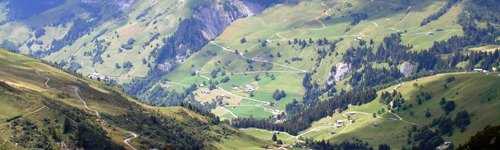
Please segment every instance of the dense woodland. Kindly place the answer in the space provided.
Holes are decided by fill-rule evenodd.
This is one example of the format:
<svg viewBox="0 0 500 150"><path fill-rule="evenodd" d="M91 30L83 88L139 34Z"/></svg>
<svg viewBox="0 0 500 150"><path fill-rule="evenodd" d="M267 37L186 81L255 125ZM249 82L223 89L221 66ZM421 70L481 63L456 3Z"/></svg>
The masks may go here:
<svg viewBox="0 0 500 150"><path fill-rule="evenodd" d="M306 140L304 144L302 144L302 145L315 150L349 150L353 149L360 150L373 150L373 148L367 143L361 140L357 139L351 139L353 140L344 141L338 144L334 144L327 141L320 141ZM386 145L382 145L377 149L382 150L390 150L390 147Z"/></svg>

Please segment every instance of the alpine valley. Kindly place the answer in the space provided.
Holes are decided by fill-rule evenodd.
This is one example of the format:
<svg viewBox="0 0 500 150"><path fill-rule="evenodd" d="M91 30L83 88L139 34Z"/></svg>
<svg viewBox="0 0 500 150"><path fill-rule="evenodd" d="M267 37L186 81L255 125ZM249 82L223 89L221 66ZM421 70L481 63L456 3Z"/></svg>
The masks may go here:
<svg viewBox="0 0 500 150"><path fill-rule="evenodd" d="M410 150L497 149L500 145L500 0L0 0L0 150L23 149L83 149L96 150L189 149L259 149L378 150L401 149Z"/></svg>

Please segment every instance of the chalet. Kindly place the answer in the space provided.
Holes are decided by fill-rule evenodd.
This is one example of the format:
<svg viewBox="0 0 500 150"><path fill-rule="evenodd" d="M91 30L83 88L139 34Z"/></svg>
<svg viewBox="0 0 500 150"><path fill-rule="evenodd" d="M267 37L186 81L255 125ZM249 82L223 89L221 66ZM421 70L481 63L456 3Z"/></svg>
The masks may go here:
<svg viewBox="0 0 500 150"><path fill-rule="evenodd" d="M338 128L343 127L345 122L344 120L336 120L335 127Z"/></svg>

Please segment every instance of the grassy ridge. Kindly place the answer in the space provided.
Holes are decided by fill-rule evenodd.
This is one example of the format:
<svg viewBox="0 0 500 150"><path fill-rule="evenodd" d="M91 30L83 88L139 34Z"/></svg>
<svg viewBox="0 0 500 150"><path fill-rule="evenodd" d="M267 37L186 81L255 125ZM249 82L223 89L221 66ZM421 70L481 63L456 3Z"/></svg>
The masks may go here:
<svg viewBox="0 0 500 150"><path fill-rule="evenodd" d="M48 149L64 147L68 148L115 149L131 148L123 141L130 138L129 142L134 148L141 149L156 147L191 147L202 146L206 148L223 148L233 141L250 141L247 146L261 147L269 143L262 140L251 138L223 124L214 124L211 118L181 107L169 107L157 108L141 104L112 87L106 86L98 82L81 78L54 68L38 60L0 50L0 110L0 149L13 149L17 142L18 148L41 148ZM135 133L139 137L133 138L130 133Z"/></svg>
<svg viewBox="0 0 500 150"><path fill-rule="evenodd" d="M448 100L454 101L456 105L455 110L448 115L453 118L457 112L465 110L471 114L471 123L464 132L460 132L456 128L453 135L444 137L446 141L451 141L457 145L465 143L474 134L490 124L492 126L500 124L498 117L500 106L500 88L496 85L500 84L500 75L496 73L487 74L477 73L450 73L446 74L440 74L402 83L388 88L381 91L389 91L396 90L402 93L405 100L405 105L411 105L413 106L401 111L396 112L397 116L387 112L387 107L381 104L378 98L371 103L359 106L353 106L346 112L328 117L314 123L312 127L304 132L315 130L303 136L319 140L324 139L333 141L331 142L341 141L355 137L367 141L372 145L385 144L389 144L393 147L398 148L405 145L407 138L407 132L413 125L422 126L431 124L432 120L445 114L439 103L440 99L444 97ZM340 128L333 127L336 120L346 119L346 113L354 113L353 118L356 118L353 124ZM416 95L421 92L430 92L432 99L424 102L421 105L417 104ZM453 76L456 80L447 84L447 88L445 88L446 80ZM430 118L425 117L425 113L428 109L432 115ZM372 113L377 114L377 118L373 118ZM386 110L383 114L379 113L382 109ZM403 119L400 121L397 115Z"/></svg>

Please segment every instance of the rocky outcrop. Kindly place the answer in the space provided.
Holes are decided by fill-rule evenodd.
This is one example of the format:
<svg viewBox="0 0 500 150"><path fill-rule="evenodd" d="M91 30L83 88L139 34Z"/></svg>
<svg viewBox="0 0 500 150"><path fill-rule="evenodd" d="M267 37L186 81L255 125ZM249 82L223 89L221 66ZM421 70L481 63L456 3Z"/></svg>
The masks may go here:
<svg viewBox="0 0 500 150"><path fill-rule="evenodd" d="M332 85L336 82L340 81L346 77L351 70L351 64L345 63L338 63L333 67L329 74L329 77L327 81L327 85Z"/></svg>
<svg viewBox="0 0 500 150"><path fill-rule="evenodd" d="M267 7L271 6L277 3L284 2L284 0L269 0L265 1L249 0L229 0L222 2L208 1L196 6L193 10L193 14L191 18L186 19L181 22L176 32L170 37L166 39L165 44L158 52L156 61L157 66L155 71L164 72L168 71L173 68L174 64L178 62L181 62L192 53L197 51L200 49L211 40L215 38L224 31L224 29L237 19L253 15L262 11Z"/></svg>
<svg viewBox="0 0 500 150"><path fill-rule="evenodd" d="M409 62L403 62L399 67L399 69L400 73L404 75L406 77L408 77L412 75L416 72L416 68L417 69L415 65Z"/></svg>

